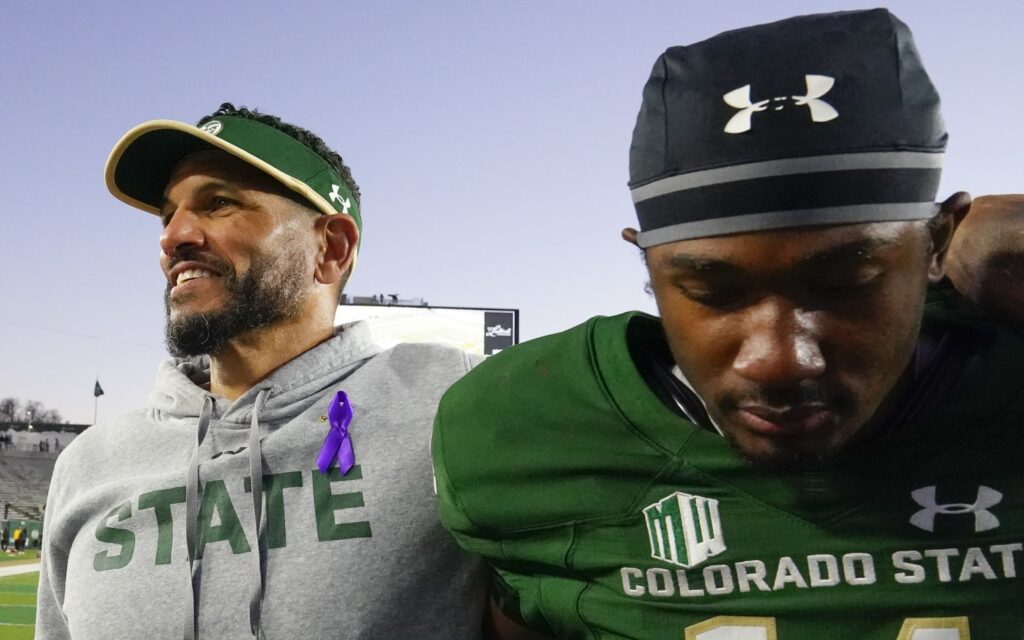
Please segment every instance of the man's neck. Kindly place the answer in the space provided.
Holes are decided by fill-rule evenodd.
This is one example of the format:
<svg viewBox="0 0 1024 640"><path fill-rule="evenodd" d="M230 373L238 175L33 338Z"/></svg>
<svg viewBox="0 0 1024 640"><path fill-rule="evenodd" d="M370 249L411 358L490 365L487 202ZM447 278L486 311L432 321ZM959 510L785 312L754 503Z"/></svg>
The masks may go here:
<svg viewBox="0 0 1024 640"><path fill-rule="evenodd" d="M312 328L308 319L287 319L272 326L252 330L234 338L211 356L210 391L231 400L235 400L287 362L332 337L334 328L329 324L320 323Z"/></svg>

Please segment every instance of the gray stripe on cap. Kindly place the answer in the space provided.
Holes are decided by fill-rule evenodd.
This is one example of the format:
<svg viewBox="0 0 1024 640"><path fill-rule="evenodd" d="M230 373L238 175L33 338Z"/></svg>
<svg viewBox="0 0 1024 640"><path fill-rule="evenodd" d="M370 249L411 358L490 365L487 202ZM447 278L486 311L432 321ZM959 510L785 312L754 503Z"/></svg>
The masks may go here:
<svg viewBox="0 0 1024 640"><path fill-rule="evenodd" d="M918 203L871 204L757 213L721 218L682 223L641 232L637 236L637 244L644 249L657 245L684 240L739 233L753 232L793 227L859 223L901 221L929 219L939 212L939 205L931 202Z"/></svg>
<svg viewBox="0 0 1024 640"><path fill-rule="evenodd" d="M923 152L878 152L839 154L765 161L699 171L668 177L631 190L632 201L636 203L667 194L705 186L737 181L785 175L841 171L884 169L933 169L942 167L944 154Z"/></svg>

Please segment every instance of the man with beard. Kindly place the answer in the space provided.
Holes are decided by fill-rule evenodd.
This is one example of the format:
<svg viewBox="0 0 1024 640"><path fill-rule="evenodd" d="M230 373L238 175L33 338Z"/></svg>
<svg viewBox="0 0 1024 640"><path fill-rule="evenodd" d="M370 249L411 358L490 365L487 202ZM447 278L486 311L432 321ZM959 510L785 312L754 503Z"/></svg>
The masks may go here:
<svg viewBox="0 0 1024 640"><path fill-rule="evenodd" d="M499 638L620 638L706 640L948 640L1020 638L1024 622L1024 480L1018 466L1024 415L1024 341L937 289L954 226L971 205L965 193L934 204L946 141L937 94L923 69L907 27L884 9L802 17L725 33L691 46L669 48L657 61L645 91L631 146L630 185L641 229L624 229L623 238L643 251L661 318L635 313L596 318L566 332L521 344L488 360L448 390L439 407L432 447L442 520L465 548L483 555L493 568L492 605Z"/></svg>
<svg viewBox="0 0 1024 640"><path fill-rule="evenodd" d="M58 459L50 488L37 611L37 638L477 638L483 607L480 563L460 550L437 524L428 451L430 423L441 392L474 364L463 352L438 346L403 345L381 353L361 323L333 328L334 312L360 245L361 214L358 189L342 159L312 133L267 115L226 105L194 126L169 120L149 121L129 131L115 147L107 164L107 186L116 197L162 219L160 264L166 276L167 345L174 358L162 364L148 407L86 430Z"/></svg>

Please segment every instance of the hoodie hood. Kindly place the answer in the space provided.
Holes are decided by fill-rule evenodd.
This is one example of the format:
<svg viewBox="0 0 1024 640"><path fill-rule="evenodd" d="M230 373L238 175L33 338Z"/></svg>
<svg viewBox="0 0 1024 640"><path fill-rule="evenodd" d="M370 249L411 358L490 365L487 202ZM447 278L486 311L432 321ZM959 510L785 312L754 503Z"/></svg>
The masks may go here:
<svg viewBox="0 0 1024 640"><path fill-rule="evenodd" d="M159 367L155 387L148 399L147 406L154 420L194 420L199 417L206 395L214 399L213 416L224 426L248 427L256 400L261 390L269 390L268 399L260 409L260 420L272 422L288 420L304 411L352 368L381 351L372 342L369 329L365 322L356 322L338 327L333 337L287 362L234 401L209 393L210 375L210 360L208 356L167 359Z"/></svg>

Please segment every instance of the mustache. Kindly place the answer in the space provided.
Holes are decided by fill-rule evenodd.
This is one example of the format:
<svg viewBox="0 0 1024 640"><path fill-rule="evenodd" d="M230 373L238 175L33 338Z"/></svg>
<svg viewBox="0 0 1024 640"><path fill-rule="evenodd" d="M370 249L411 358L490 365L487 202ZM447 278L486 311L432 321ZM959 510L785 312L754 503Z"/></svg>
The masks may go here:
<svg viewBox="0 0 1024 640"><path fill-rule="evenodd" d="M843 387L836 385L828 385L815 381L805 381L804 383L784 388L773 388L753 387L749 389L727 393L719 401L719 407L724 411L733 411L745 406L759 406L781 411L796 407L812 405L823 405L844 414L853 407L855 400L853 393Z"/></svg>

